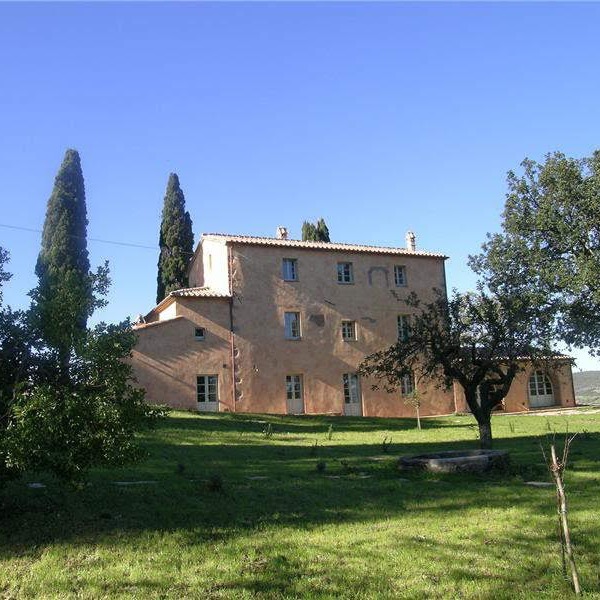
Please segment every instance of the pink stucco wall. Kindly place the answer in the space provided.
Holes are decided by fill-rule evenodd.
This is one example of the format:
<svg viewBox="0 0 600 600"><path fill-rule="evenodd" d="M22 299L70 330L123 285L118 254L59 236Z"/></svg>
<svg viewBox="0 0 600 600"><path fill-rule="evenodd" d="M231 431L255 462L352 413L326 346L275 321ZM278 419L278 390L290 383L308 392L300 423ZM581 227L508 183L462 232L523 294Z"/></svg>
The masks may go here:
<svg viewBox="0 0 600 600"><path fill-rule="evenodd" d="M233 291L232 298L182 297L171 298L151 319L161 319L137 328L138 342L132 360L139 384L147 389L147 401L196 410L196 376L206 374L219 375L219 410L242 412L287 413L285 375L302 375L305 412L342 414L344 410L342 375L355 372L364 356L392 345L397 338L397 315L410 313L404 302L409 293L416 292L422 299L431 298L433 288L445 290L444 260L440 257L383 254L253 245L211 240L196 253L189 277L194 285L213 285L220 293ZM398 394L372 389L372 382L364 379L361 383L361 411L366 416L413 416L415 410ZM447 390L441 389L432 382L418 384L422 402L421 415L445 414L466 408L460 386ZM552 374L557 401L565 406L574 404L570 365L566 364ZM506 410L526 410L528 371L518 375L506 399ZM299 312L301 321L301 340L287 340L284 334L284 312ZM352 262L355 281L351 284L338 284L337 279L337 262ZM283 258L297 259L298 281L284 281L282 277ZM341 320L356 321L357 341L343 341L341 334ZM398 288L394 283L394 265L405 265L408 285ZM194 340L194 328L205 327L205 341ZM210 262L204 250L212 255Z"/></svg>

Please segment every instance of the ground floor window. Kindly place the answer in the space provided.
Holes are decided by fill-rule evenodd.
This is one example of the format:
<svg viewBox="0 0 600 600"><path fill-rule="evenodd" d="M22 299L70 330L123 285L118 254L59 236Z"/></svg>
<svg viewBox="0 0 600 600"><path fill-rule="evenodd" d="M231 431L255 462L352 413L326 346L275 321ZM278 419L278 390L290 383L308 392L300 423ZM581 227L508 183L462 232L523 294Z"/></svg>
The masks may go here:
<svg viewBox="0 0 600 600"><path fill-rule="evenodd" d="M347 404L352 404L360 402L360 396L358 376L354 373L347 373L343 375L343 379L344 401Z"/></svg>
<svg viewBox="0 0 600 600"><path fill-rule="evenodd" d="M403 375L401 381L401 393L403 396L407 396L411 394L415 391L415 385L414 374L411 372Z"/></svg>
<svg viewBox="0 0 600 600"><path fill-rule="evenodd" d="M198 403L218 402L218 375L197 375L197 399Z"/></svg>
<svg viewBox="0 0 600 600"><path fill-rule="evenodd" d="M287 401L302 400L302 375L287 375L286 377L286 381Z"/></svg>
<svg viewBox="0 0 600 600"><path fill-rule="evenodd" d="M302 375L297 374L295 375L286 375L286 387L287 409L288 414L300 414L304 413L303 386L303 382Z"/></svg>
<svg viewBox="0 0 600 600"><path fill-rule="evenodd" d="M529 401L531 407L551 406L555 403L552 384L547 374L541 370L536 370L531 375L529 379Z"/></svg>

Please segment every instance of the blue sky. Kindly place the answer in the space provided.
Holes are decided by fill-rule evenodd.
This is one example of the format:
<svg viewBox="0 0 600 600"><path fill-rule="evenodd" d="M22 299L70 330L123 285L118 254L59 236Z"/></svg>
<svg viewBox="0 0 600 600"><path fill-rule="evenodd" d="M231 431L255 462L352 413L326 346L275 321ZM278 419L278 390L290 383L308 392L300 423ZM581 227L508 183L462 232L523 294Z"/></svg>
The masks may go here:
<svg viewBox="0 0 600 600"><path fill-rule="evenodd" d="M403 246L406 229L416 231L418 247L448 253L447 273L450 286L468 290L476 282L466 263L468 255L477 251L487 232L499 229L507 169L516 169L525 156L538 159L557 149L574 156L587 155L599 146L600 48L598 37L600 4L270 3L0 4L0 172L2 179L0 223L40 229L54 177L67 147L80 150L86 183L90 237L156 247L163 196L169 172L178 172L196 233L222 232L272 236L277 225L286 225L299 238L302 220L325 217L335 241ZM97 318L113 321L149 310L155 299L157 250L89 242L92 264L109 259L113 282L109 305ZM35 285L33 271L41 235L0 227L0 244L11 251L13 279L5 290L5 300L14 306L26 305L26 292ZM580 352L579 367L600 368Z"/></svg>

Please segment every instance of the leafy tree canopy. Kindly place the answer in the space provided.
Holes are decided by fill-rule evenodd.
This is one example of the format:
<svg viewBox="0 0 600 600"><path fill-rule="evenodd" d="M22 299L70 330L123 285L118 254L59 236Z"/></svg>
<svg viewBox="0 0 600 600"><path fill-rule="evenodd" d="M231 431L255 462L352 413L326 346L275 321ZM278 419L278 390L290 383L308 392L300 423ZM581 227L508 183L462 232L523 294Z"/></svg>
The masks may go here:
<svg viewBox="0 0 600 600"><path fill-rule="evenodd" d="M189 262L193 252L193 242L192 221L190 215L185 209L185 200L177 174L171 173L169 177L163 206L159 240L160 252L158 263L157 288L157 304L161 301L173 290L184 288L189 286L187 270Z"/></svg>
<svg viewBox="0 0 600 600"><path fill-rule="evenodd" d="M481 447L491 448L491 411L506 395L515 376L528 360L538 363L548 363L553 357L548 339L548 325L528 303L528 298L511 297L495 298L483 293L462 294L455 291L449 300L440 291L432 302L424 303L413 293L406 302L413 313L409 334L387 349L368 356L360 366L359 372L382 382L387 391L399 390L403 376L414 375L416 381L440 382L443 387L450 388L456 380L464 390L466 401L479 426Z"/></svg>
<svg viewBox="0 0 600 600"><path fill-rule="evenodd" d="M600 150L588 157L580 159L569 158L560 153L548 154L542 164L526 159L522 164L523 174L509 172L507 177L508 189L501 233L489 235L481 254L471 258L471 264L492 292L497 294L527 296L534 305L555 319L555 336L575 346L588 346L600 353Z"/></svg>

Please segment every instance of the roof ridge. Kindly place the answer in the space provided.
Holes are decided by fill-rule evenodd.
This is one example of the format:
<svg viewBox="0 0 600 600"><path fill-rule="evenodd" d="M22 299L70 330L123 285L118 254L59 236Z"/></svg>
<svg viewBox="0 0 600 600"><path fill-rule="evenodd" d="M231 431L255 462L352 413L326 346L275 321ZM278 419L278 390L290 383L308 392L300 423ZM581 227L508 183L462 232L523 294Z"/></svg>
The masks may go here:
<svg viewBox="0 0 600 600"><path fill-rule="evenodd" d="M445 259L449 257L441 253L422 250L410 250L404 247L386 246L380 246L369 244L361 244L340 242L307 241L292 239L282 239L271 237L227 234L221 233L203 233L201 238L210 237L221 238L230 242L262 244L269 246L282 246L311 248L323 250L343 250L363 252L370 252L386 254L395 254L408 256L441 258Z"/></svg>

